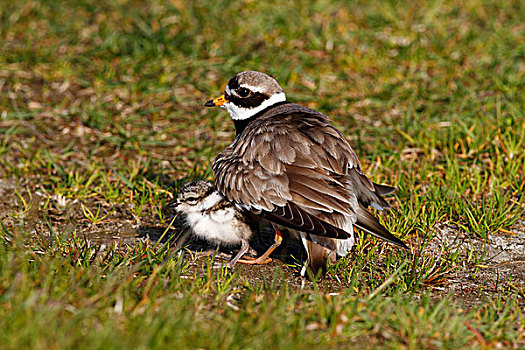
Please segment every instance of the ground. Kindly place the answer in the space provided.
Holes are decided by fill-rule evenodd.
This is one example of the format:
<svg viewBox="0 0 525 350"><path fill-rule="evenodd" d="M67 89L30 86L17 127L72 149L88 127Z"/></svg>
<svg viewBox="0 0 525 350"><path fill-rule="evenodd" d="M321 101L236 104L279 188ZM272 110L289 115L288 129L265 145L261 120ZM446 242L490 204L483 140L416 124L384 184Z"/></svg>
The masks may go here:
<svg viewBox="0 0 525 350"><path fill-rule="evenodd" d="M395 2L294 1L276 2L82 1L58 4L52 1L5 1L0 8L0 201L0 342L7 348L299 348L523 348L525 344L525 196L525 116L525 10L521 1L456 1L403 4ZM398 187L396 194L387 198L393 209L374 213L388 229L407 243L409 252L360 234L353 251L331 268L323 279L313 282L300 278L301 246L289 241L273 255L275 261L265 266L238 266L235 270L213 269L211 258L195 259L193 254L206 245L195 240L180 245L184 228L167 206L183 183L197 179L212 180L211 162L234 138L233 124L224 111L204 108L202 103L220 94L231 75L250 68L273 75L286 90L288 99L326 113L356 151L366 174L374 181ZM266 232L251 243L258 252L271 244L272 232ZM236 246L222 252L236 252Z"/></svg>

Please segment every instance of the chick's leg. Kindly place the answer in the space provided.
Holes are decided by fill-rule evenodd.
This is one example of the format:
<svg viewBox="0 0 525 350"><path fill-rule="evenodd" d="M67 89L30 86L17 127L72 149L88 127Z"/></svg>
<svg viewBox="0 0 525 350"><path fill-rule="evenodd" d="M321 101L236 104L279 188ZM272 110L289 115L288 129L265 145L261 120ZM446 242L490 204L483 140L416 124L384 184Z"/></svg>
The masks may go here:
<svg viewBox="0 0 525 350"><path fill-rule="evenodd" d="M272 259L268 257L282 242L283 238L281 233L279 229L277 227L273 227L275 228L275 238L274 242L264 254L257 258L251 258L239 259L238 262L241 263L253 265L257 264L262 265L262 264L266 264L272 261Z"/></svg>

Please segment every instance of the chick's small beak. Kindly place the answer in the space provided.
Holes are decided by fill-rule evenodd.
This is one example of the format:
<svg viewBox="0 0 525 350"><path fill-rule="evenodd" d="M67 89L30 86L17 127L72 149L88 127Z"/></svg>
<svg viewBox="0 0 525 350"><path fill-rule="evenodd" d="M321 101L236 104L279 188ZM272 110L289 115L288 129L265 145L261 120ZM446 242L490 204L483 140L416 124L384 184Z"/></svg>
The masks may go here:
<svg viewBox="0 0 525 350"><path fill-rule="evenodd" d="M225 103L229 101L227 99L226 101L224 94L216 98L205 103L204 106L209 107L221 106Z"/></svg>
<svg viewBox="0 0 525 350"><path fill-rule="evenodd" d="M176 210L177 212L177 208L179 204L180 206L180 202L178 199L172 202L167 205L167 208Z"/></svg>

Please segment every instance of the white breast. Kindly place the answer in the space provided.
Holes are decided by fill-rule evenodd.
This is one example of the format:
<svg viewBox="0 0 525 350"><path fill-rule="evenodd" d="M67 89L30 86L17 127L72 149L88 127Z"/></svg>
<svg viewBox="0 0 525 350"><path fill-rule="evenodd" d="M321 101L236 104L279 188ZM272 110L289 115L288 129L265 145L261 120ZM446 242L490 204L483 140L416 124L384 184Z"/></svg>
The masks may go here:
<svg viewBox="0 0 525 350"><path fill-rule="evenodd" d="M229 245L241 243L241 238L250 236L249 232L244 232L249 228L238 221L235 217L235 212L234 208L226 208L226 209L215 211L210 213L202 212L192 212L187 214L187 220L191 227L195 235L203 239L214 242Z"/></svg>

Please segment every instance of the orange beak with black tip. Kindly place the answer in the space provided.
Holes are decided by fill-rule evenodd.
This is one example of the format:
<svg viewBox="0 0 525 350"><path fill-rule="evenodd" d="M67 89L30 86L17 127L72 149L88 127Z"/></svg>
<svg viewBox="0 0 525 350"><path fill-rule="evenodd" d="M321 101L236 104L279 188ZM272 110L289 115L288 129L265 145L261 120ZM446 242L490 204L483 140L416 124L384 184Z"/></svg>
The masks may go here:
<svg viewBox="0 0 525 350"><path fill-rule="evenodd" d="M221 106L225 103L229 101L227 99L226 101L224 94L216 98L205 103L204 106L209 107Z"/></svg>

